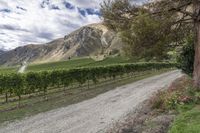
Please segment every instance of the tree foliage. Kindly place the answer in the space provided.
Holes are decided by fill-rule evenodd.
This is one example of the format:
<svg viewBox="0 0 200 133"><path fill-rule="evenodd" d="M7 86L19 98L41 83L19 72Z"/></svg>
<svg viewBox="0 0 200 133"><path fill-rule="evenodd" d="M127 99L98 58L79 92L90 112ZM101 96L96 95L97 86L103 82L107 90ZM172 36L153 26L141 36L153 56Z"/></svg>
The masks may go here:
<svg viewBox="0 0 200 133"><path fill-rule="evenodd" d="M168 45L169 44L170 44L174 38L172 37L175 37L171 34L171 29L172 17L166 18L161 18L155 17L149 14L148 12L144 11L140 11L138 14L131 23L131 28L123 30L121 36L125 43L126 44L125 51L130 54L130 56L134 57L137 59L144 59L148 61L151 60L158 60L167 59L167 52L171 50L173 48Z"/></svg>
<svg viewBox="0 0 200 133"><path fill-rule="evenodd" d="M105 0L101 5L101 14L104 19L104 21L107 25L110 28L114 30L120 30L122 28L128 28L130 23L129 22L133 13L137 12L137 9L132 7L129 0Z"/></svg>
<svg viewBox="0 0 200 133"><path fill-rule="evenodd" d="M168 59L167 52L171 50L178 45L182 44L185 37L189 35L192 28L193 28L190 23L182 25L177 21L183 21L183 16L178 13L173 11L169 12L172 4L172 1L162 0L158 2L149 3L142 6L132 5L130 0L122 1L118 0L114 0L111 2L104 1L104 2L101 6L101 11L103 15L104 21L106 25L119 32L121 32L121 37L123 41L127 44L124 46L125 51L128 55L137 59L154 60ZM173 5L181 4L174 1L173 1Z"/></svg>
<svg viewBox="0 0 200 133"><path fill-rule="evenodd" d="M131 28L132 22L133 21L137 21L138 12L142 10L146 10L150 13L149 14L158 18L172 18L168 16L172 16L176 17L171 24L170 31L171 29L170 33L173 38L174 35L174 39L173 39L166 44L170 47L172 46L170 45L182 45L186 37L192 33L194 37L194 45L195 53L193 75L194 86L200 88L200 47L200 0L159 0L153 1L155 0L150 0L150 2L145 4L141 6L131 6L132 9L128 10L118 9L116 10L121 12L119 16L115 16L114 10L109 11L106 9L112 9L115 4L121 5L117 7L124 7L120 4L119 0L114 0L110 3L112 4L106 3L106 0L105 1L102 5L102 11L104 15L103 16L105 20L105 24L110 25L111 25L110 22L117 22L122 16L122 18L126 17L128 21L124 22L128 24L126 26L120 25L120 22L114 25L114 26L118 27L113 29L122 29L122 31L126 31L126 30ZM130 32L125 34L130 34L129 36L134 35L134 31ZM160 45L159 41L162 41L162 37L156 44L159 46ZM147 26L145 24L143 27L139 27L139 29L143 29ZM149 48L148 47L144 47L147 45L145 45L143 46L142 46L145 50ZM150 34L148 35L153 37L157 34ZM140 42L139 44L134 44L133 46L137 45L141 46ZM145 52L140 52L138 56L141 56L140 53L142 54ZM132 4L128 1L129 2L128 7ZM166 35L168 36L168 31L167 29ZM163 19L159 19L164 23ZM146 31L147 30L144 30L144 36ZM172 32L175 30L176 28L176 32ZM129 38L131 40L135 38ZM132 42L128 44L132 45ZM154 31L157 32L157 30ZM161 50L163 50L162 47ZM147 27L148 29L148 24ZM159 27L162 28L164 27Z"/></svg>

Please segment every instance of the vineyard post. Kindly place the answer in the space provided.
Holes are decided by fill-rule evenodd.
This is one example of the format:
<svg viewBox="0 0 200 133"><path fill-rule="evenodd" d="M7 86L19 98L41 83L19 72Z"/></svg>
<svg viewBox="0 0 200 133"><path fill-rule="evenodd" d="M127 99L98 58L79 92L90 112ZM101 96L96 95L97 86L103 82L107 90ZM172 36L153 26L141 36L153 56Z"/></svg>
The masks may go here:
<svg viewBox="0 0 200 133"><path fill-rule="evenodd" d="M8 75L6 76L4 76L4 85L5 97L5 101L7 104L8 100L8 96L9 84L9 79Z"/></svg>
<svg viewBox="0 0 200 133"><path fill-rule="evenodd" d="M90 86L90 82L91 74L89 68L87 71L87 87L89 90Z"/></svg>
<svg viewBox="0 0 200 133"><path fill-rule="evenodd" d="M89 79L88 77L87 81L88 89L90 88Z"/></svg>
<svg viewBox="0 0 200 133"><path fill-rule="evenodd" d="M18 107L22 106L21 105L21 95L19 95L18 98L19 99L18 102Z"/></svg>
<svg viewBox="0 0 200 133"><path fill-rule="evenodd" d="M8 92L6 88L5 96L6 102L5 100L6 104L8 101Z"/></svg>

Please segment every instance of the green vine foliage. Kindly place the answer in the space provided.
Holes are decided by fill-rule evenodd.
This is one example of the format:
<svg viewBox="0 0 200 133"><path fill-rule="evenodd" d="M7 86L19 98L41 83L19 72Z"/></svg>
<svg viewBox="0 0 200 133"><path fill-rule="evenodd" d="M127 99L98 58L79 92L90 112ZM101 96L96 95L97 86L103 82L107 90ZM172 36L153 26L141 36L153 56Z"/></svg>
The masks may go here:
<svg viewBox="0 0 200 133"><path fill-rule="evenodd" d="M40 87L41 79L39 75L39 73L29 72L31 73L27 73L26 77L25 75L26 89L26 94L30 94L35 92L38 91L39 91Z"/></svg>
<svg viewBox="0 0 200 133"><path fill-rule="evenodd" d="M97 67L85 68L79 68L67 70L41 71L43 72L31 72L24 74L14 74L0 75L0 94L5 95L6 101L7 103L8 99L8 94L11 93L14 95L19 97L19 101L21 99L21 95L25 95L34 93L39 92L37 93L43 92L44 96L47 93L48 89L59 87L63 87L66 88L71 85L75 83L79 84L81 86L82 84L89 83L89 81L93 81L94 84L98 83L99 78L100 79L113 78L113 79L117 76L123 76L124 74L128 74L141 71L148 70L156 69L157 70L164 68L172 68L176 66L176 64L174 63L137 63L133 64L121 64L106 66Z"/></svg>
<svg viewBox="0 0 200 133"><path fill-rule="evenodd" d="M24 94L24 79L23 75L19 74L15 74L11 76L10 75L10 80L11 86L10 87L14 90L14 94L16 94L19 98L20 100L21 95Z"/></svg>

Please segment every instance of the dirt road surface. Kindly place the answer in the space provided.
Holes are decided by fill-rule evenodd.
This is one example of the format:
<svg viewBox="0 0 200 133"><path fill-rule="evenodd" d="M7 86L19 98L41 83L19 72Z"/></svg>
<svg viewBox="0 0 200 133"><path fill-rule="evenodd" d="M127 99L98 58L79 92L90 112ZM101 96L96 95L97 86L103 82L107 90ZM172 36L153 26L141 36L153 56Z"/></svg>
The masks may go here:
<svg viewBox="0 0 200 133"><path fill-rule="evenodd" d="M4 127L1 126L0 133L104 133L113 124L121 119L130 112L135 110L139 104L151 97L153 93L169 85L176 79L182 76L180 71L176 70L159 75L129 84L122 86L91 99L72 105L36 115L22 120L11 123Z"/></svg>

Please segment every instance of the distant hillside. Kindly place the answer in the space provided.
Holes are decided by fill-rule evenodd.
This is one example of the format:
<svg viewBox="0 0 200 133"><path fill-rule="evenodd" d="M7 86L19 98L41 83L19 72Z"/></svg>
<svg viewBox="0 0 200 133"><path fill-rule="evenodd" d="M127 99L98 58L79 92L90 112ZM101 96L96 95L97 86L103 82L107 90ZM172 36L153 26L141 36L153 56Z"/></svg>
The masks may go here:
<svg viewBox="0 0 200 133"><path fill-rule="evenodd" d="M5 51L4 50L0 50L0 55L4 53Z"/></svg>
<svg viewBox="0 0 200 133"><path fill-rule="evenodd" d="M68 35L63 38L57 39L53 41L46 44L36 45L30 44L32 45L28 45L21 47L19 47L13 50L9 51L5 53L0 56L0 65L9 66L21 64L22 62L26 61L30 63L40 63L56 61L67 60L70 58L77 57L93 56L96 57L101 56L105 56L111 54L115 54L121 52L122 46L121 42L117 34L110 30L102 24L93 24L91 25L85 26L75 31Z"/></svg>

